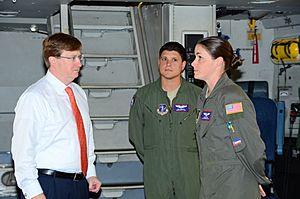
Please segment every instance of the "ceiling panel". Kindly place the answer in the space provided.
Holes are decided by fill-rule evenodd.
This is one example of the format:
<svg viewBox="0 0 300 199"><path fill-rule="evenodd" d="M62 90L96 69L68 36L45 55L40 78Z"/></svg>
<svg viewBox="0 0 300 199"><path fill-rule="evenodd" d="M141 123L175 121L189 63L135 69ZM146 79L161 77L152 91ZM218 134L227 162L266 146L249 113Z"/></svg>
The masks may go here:
<svg viewBox="0 0 300 199"><path fill-rule="evenodd" d="M144 0L143 4L156 3L173 3L177 5L210 5L215 4L217 8L217 17L224 19L247 19L249 15L254 18L258 19L280 17L290 15L300 14L300 0L273 0L277 2L270 4L262 4L262 0L252 0L256 2L260 1L260 3L254 3L249 0L194 0ZM29 21L32 19L38 19L44 22L48 17L59 11L61 3L68 3L72 0L0 0L0 30L4 30L11 24L22 24L25 17ZM101 5L117 5L138 5L139 1L133 0L128 0L124 1L116 0L103 1L95 0L87 0L79 1L75 0L71 3L78 3L80 2Z"/></svg>

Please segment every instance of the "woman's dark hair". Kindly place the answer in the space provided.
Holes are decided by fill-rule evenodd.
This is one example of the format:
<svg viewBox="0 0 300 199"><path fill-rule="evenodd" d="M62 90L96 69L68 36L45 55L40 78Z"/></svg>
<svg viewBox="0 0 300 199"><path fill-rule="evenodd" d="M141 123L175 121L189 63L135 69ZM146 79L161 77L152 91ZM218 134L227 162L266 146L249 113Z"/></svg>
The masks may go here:
<svg viewBox="0 0 300 199"><path fill-rule="evenodd" d="M234 55L232 47L228 41L222 39L222 38L214 36L210 36L212 37L207 37L202 39L197 42L197 45L202 45L214 59L217 59L218 57L222 57L225 63L225 71L233 69L236 69L243 64L243 59Z"/></svg>
<svg viewBox="0 0 300 199"><path fill-rule="evenodd" d="M172 42L168 42L163 45L160 49L159 53L159 57L161 57L162 52L166 50L169 51L175 51L179 53L182 59L182 61L186 61L187 59L187 54L185 49L181 44L177 42L171 41Z"/></svg>

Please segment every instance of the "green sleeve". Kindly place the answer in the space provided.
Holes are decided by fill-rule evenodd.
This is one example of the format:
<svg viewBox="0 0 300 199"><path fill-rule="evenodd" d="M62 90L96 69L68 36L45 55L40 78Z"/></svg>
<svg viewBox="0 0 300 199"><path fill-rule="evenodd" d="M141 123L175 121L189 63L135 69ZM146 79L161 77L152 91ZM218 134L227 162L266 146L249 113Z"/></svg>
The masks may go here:
<svg viewBox="0 0 300 199"><path fill-rule="evenodd" d="M143 108L142 101L136 94L132 99L129 116L129 129L128 127L129 139L132 144L133 144L140 159L143 161L144 151L144 125Z"/></svg>
<svg viewBox="0 0 300 199"><path fill-rule="evenodd" d="M270 182L266 176L264 171L265 169L265 162L266 158L265 149L265 145L260 135L260 131L256 119L256 115L254 107L250 99L244 94L240 92L236 92L232 91L226 98L225 96L224 113L227 117L227 121L231 121L235 132L230 134L236 137L235 138L239 137L241 140L241 144L237 147L233 146L238 157L243 164L254 176L257 180L259 184L269 184ZM237 103L242 102L243 112L240 113L227 115L225 105L228 104Z"/></svg>
<svg viewBox="0 0 300 199"><path fill-rule="evenodd" d="M260 131L256 121L256 116L253 105L250 101L245 101L247 102L243 102L244 107L244 117L235 121L238 127L238 130L241 134L241 136L244 141L246 145L245 149L240 153L238 155L240 159L256 178L260 184L268 184L270 183L264 172L265 168L266 153L265 152L265 145L263 141L260 136Z"/></svg>

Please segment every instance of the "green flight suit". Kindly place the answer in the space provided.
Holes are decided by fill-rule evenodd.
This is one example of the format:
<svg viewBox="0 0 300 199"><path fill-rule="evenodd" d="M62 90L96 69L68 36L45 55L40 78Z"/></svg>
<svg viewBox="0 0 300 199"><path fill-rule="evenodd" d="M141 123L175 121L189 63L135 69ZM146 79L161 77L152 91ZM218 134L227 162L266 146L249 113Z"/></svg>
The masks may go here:
<svg viewBox="0 0 300 199"><path fill-rule="evenodd" d="M167 93L161 89L161 80L159 79L155 82L147 85L137 91L132 100L130 112L129 127L129 137L144 165L144 175L145 195L147 199L199 199L200 180L199 173L199 158L195 134L196 128L197 99L202 89L190 83L189 83L182 78L181 85L173 102L171 108Z"/></svg>
<svg viewBox="0 0 300 199"><path fill-rule="evenodd" d="M210 95L205 100L205 94L208 87L205 87L199 97L198 110L198 117L197 138L200 155L200 176L201 182L200 199L255 199L260 198L258 184L268 184L269 182L264 172L264 165L266 157L265 152L265 146L260 136L260 132L256 120L256 116L253 104L243 90L229 79L227 75L223 74Z"/></svg>

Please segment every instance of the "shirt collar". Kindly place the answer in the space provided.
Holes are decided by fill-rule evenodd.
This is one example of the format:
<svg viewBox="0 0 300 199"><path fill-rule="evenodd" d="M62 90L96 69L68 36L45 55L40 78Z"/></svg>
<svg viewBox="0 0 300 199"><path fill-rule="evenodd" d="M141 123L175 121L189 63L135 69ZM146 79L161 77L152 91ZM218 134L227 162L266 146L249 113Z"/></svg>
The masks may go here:
<svg viewBox="0 0 300 199"><path fill-rule="evenodd" d="M71 86L71 84L67 85L67 86L62 82L57 78L48 70L45 77L49 83L53 86L53 89L57 91L59 93L65 93L65 88L68 86Z"/></svg>

